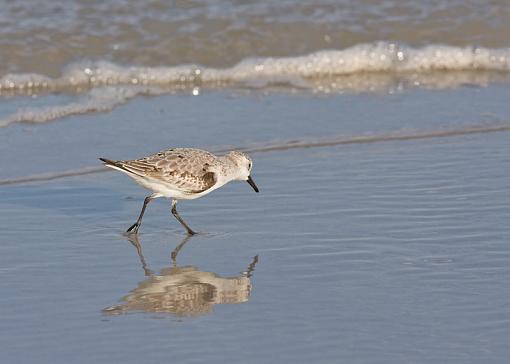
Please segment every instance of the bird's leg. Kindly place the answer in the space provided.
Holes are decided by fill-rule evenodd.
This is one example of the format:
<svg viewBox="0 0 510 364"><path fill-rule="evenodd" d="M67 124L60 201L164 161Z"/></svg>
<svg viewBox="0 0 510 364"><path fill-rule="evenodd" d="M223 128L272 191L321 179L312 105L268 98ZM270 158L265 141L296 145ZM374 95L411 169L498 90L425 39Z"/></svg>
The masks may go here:
<svg viewBox="0 0 510 364"><path fill-rule="evenodd" d="M252 275L255 269L255 267L258 262L258 255L256 255L253 259L248 268L246 272L246 277L250 278Z"/></svg>
<svg viewBox="0 0 510 364"><path fill-rule="evenodd" d="M175 200L172 200L172 206L171 211L174 216L183 226L187 231L188 235L192 235L196 234L184 221L180 216L177 211L176 208L177 200L173 199Z"/></svg>
<svg viewBox="0 0 510 364"><path fill-rule="evenodd" d="M190 239L191 235L187 235L182 241L171 253L171 258L174 266L176 267L177 265L176 259L179 252L187 242Z"/></svg>
<svg viewBox="0 0 510 364"><path fill-rule="evenodd" d="M137 234L129 234L127 238L130 243L136 248L139 259L141 263L146 276L154 276L154 273L149 269L144 257L142 250L142 248Z"/></svg>
<svg viewBox="0 0 510 364"><path fill-rule="evenodd" d="M152 196L148 196L144 199L144 203L141 211L139 216L137 220L133 225L128 228L126 232L132 232L136 234L137 233L142 221L143 216L146 208L148 204L154 197L151 195Z"/></svg>

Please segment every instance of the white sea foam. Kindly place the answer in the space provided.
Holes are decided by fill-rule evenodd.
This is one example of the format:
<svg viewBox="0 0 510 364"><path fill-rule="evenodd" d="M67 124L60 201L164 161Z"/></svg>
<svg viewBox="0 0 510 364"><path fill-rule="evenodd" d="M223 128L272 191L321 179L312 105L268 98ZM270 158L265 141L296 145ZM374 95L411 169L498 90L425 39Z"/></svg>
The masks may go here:
<svg viewBox="0 0 510 364"><path fill-rule="evenodd" d="M102 112L111 110L116 106L125 102L129 99L145 91L140 88L104 87L102 88L94 89L89 92L83 97L74 102L63 105L37 107L22 109L0 121L0 127L5 127L13 123L19 122L42 123L75 114L80 114L88 112Z"/></svg>
<svg viewBox="0 0 510 364"><path fill-rule="evenodd" d="M230 68L214 68L189 65L162 67L147 67L123 66L104 61L75 63L67 67L60 77L54 78L36 74L10 74L0 78L0 94L60 92L73 91L88 93L71 104L21 110L0 121L0 127L17 122L28 122L41 123L74 114L98 111L107 111L141 93L157 94L185 90L197 96L202 88L264 88L277 87L307 89L316 92L353 92L389 90L400 90L407 87L434 87L438 88L453 87L466 84L479 85L510 80L510 48L494 49L475 47L457 47L441 45L432 45L421 48L416 48L384 42L354 46L343 50L325 50L298 57L247 59Z"/></svg>
<svg viewBox="0 0 510 364"><path fill-rule="evenodd" d="M457 47L438 45L432 45L417 49L392 43L380 42L381 43L359 45L343 50L326 50L298 57L247 59L232 67L222 69L188 65L165 67L148 67L122 66L104 61L71 64L60 77L51 79L43 75L31 74L10 74L0 78L0 89L6 90L36 88L63 89L71 87L88 87L124 85L135 85L176 87L186 85L200 85L204 87L226 86L232 84L241 85L263 79L267 84L287 82L302 79L307 80L327 76L344 76L370 72L381 73L424 73L440 71L469 71L510 72L510 48L496 49L473 47Z"/></svg>

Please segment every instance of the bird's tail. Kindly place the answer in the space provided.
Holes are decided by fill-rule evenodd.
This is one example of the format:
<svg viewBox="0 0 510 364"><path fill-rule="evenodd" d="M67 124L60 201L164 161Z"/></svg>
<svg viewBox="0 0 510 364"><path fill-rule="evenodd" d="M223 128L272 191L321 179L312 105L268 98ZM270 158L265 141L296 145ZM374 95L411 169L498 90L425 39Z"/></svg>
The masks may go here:
<svg viewBox="0 0 510 364"><path fill-rule="evenodd" d="M105 158L99 158L104 164L106 166L114 169L118 169L123 171L127 171L126 170L123 165L122 161L118 161L112 160Z"/></svg>
<svg viewBox="0 0 510 364"><path fill-rule="evenodd" d="M123 172L131 172L125 168L123 163L122 161L118 161L112 160L105 158L99 158L104 164L107 167L111 168L116 169Z"/></svg>
<svg viewBox="0 0 510 364"><path fill-rule="evenodd" d="M112 160L105 158L99 158L104 164L107 167L118 170L129 175L136 175L141 177L145 177L142 175L137 171L130 167L129 162L130 161L123 161L117 160L119 161Z"/></svg>
<svg viewBox="0 0 510 364"><path fill-rule="evenodd" d="M99 158L99 160L101 160L106 166L110 165L115 166L119 164L119 161L116 161L105 158Z"/></svg>

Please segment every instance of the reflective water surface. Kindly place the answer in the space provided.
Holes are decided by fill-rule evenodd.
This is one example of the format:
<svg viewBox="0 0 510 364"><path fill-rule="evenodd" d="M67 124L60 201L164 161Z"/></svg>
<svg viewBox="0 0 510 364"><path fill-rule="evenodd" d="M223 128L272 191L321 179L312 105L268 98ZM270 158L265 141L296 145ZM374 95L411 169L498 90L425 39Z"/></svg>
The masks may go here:
<svg viewBox="0 0 510 364"><path fill-rule="evenodd" d="M138 311L168 313L182 316L206 314L211 312L215 304L227 304L242 303L248 301L251 290L251 277L259 256L255 256L245 272L236 277L223 278L211 272L204 272L193 266L178 266L176 259L178 253L191 237L187 235L171 254L173 265L162 269L159 275L155 274L148 266L143 255L142 248L137 234L129 234L128 239L136 248L143 269L148 279L139 283L138 287L122 298L124 303L107 307L102 311L106 314L119 314L131 311Z"/></svg>
<svg viewBox="0 0 510 364"><path fill-rule="evenodd" d="M380 95L314 97L303 95L237 95L213 93L196 97L168 96L139 100L100 117L91 114L37 126L11 125L0 132L0 162L3 178L98 165L97 157L132 158L175 145L227 149L232 145L257 147L313 139L344 137L354 142L253 151L253 176L262 192L255 194L246 183L231 183L201 199L180 202L180 214L202 232L183 243L183 229L170 213L170 203L162 199L153 202L146 213L138 244L122 235L138 214L145 191L126 177L115 173L95 173L32 183L0 185L0 327L0 345L4 362L31 363L158 363L169 360L187 363L211 362L382 363L503 363L509 357L510 317L510 224L510 139L506 128L486 132L442 135L447 130L507 123L509 90L504 87L464 88L457 90ZM401 134L428 133L428 138L381 138ZM372 138L370 143L355 141L356 137Z"/></svg>

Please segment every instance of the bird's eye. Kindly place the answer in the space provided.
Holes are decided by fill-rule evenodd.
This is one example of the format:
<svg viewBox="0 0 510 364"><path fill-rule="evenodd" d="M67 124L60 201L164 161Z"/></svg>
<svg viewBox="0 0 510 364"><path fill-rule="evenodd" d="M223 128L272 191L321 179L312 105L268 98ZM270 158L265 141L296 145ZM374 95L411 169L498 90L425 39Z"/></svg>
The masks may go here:
<svg viewBox="0 0 510 364"><path fill-rule="evenodd" d="M252 164L250 161L248 167L251 171L252 165Z"/></svg>

